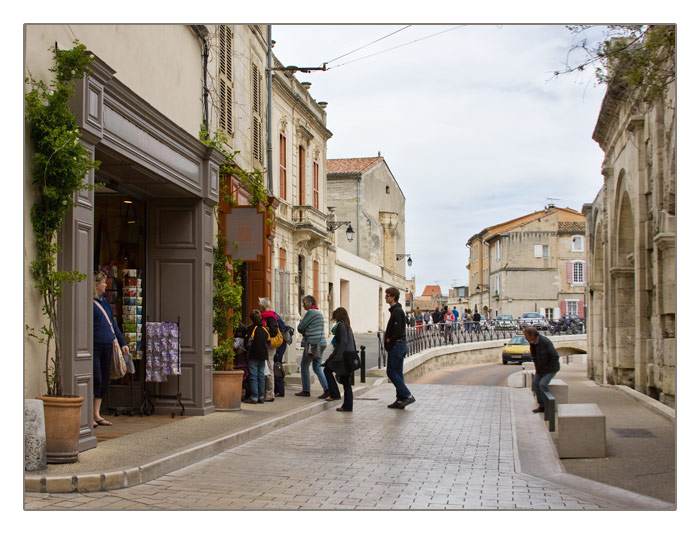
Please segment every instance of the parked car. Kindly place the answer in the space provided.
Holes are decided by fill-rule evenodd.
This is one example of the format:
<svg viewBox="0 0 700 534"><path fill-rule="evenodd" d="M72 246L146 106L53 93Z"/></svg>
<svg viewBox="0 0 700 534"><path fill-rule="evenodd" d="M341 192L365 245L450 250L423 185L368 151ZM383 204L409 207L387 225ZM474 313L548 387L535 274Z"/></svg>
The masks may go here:
<svg viewBox="0 0 700 534"><path fill-rule="evenodd" d="M516 323L512 315L506 314L499 314L496 318L496 328L503 330L511 329L515 329Z"/></svg>
<svg viewBox="0 0 700 534"><path fill-rule="evenodd" d="M529 361L533 361L530 352L530 344L523 335L517 335L512 338L508 344L506 344L502 354L502 363L505 365L512 361L518 362Z"/></svg>
<svg viewBox="0 0 700 534"><path fill-rule="evenodd" d="M535 312L524 312L518 320L518 324L521 329L527 326L534 326L539 330L543 330L547 329L548 325L546 318L539 313Z"/></svg>

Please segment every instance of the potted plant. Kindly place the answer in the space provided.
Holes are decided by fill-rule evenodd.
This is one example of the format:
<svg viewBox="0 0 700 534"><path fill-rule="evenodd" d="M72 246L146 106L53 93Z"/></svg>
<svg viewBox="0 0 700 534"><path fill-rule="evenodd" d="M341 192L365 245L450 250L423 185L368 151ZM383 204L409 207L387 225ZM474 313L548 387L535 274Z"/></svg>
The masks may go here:
<svg viewBox="0 0 700 534"><path fill-rule="evenodd" d="M231 331L231 325L237 325L240 319L240 310L242 294L242 288L239 280L234 274L236 266L232 265L225 254L225 238L219 233L215 250L213 305L213 327L218 339L217 345L213 350L213 401L217 410L222 411L240 410L242 397L242 382L244 371L234 369L235 359L234 338Z"/></svg>
<svg viewBox="0 0 700 534"><path fill-rule="evenodd" d="M49 70L54 73L54 78L49 85L30 77L25 81L32 87L25 97L25 117L34 146L33 163L31 174L35 198L30 215L37 255L30 265L30 273L42 298L42 313L47 319L38 332L27 324L28 335L46 345L45 370L47 394L36 397L44 402L47 446L47 462L52 463L69 463L77 461L80 426L80 413L83 401L81 396L64 394L63 382L62 349L59 324L58 303L62 295L64 285L84 280L87 274L57 269L58 237L66 214L73 208L77 192L91 187L85 180L86 173L99 166L81 142L77 121L68 104L74 95L76 83L87 74L95 56L87 53L85 46L75 41L72 50L51 49L55 65Z"/></svg>

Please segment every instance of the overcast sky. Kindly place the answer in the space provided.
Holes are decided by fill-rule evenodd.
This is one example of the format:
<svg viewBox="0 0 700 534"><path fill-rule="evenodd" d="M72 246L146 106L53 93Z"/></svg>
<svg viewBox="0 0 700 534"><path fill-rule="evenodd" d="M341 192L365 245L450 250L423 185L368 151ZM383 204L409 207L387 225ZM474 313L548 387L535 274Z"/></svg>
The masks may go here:
<svg viewBox="0 0 700 534"><path fill-rule="evenodd" d="M552 198L555 205L580 210L584 203L593 201L602 184L601 166L604 154L592 137L605 87L595 85L592 73L554 78L554 71L563 69L575 36L561 25L401 25L273 25L274 53L284 65L315 67L329 61L327 72L296 73L299 80L312 82L311 95L318 101L327 101L327 127L334 133L328 144L328 158L372 157L381 152L406 197L406 251L412 255L413 266L407 269L407 277L415 276L419 294L427 284L439 283L445 295L451 286L467 284L468 239L483 228L539 210Z"/></svg>

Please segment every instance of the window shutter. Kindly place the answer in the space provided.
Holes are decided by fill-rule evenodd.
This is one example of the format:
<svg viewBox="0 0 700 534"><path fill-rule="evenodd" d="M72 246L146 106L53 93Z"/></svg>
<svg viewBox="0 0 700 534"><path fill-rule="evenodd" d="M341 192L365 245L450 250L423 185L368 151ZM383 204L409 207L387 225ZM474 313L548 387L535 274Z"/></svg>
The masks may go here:
<svg viewBox="0 0 700 534"><path fill-rule="evenodd" d="M567 314L567 305L566 301L561 301L561 316L563 316Z"/></svg>
<svg viewBox="0 0 700 534"><path fill-rule="evenodd" d="M584 316L584 305L583 301L579 300L578 303L578 311L577 309L578 315L581 318L585 317Z"/></svg>
<svg viewBox="0 0 700 534"><path fill-rule="evenodd" d="M534 245L534 257L538 257L539 258L543 257L543 249L542 245Z"/></svg>
<svg viewBox="0 0 700 534"><path fill-rule="evenodd" d="M573 282L573 263L571 262L567 262L567 282L570 284L574 283Z"/></svg>
<svg viewBox="0 0 700 534"><path fill-rule="evenodd" d="M583 282L586 283L587 283L587 266L586 262L583 262Z"/></svg>
<svg viewBox="0 0 700 534"><path fill-rule="evenodd" d="M232 103L232 32L230 26L221 25L219 28L219 128L226 133L229 137L233 136Z"/></svg>

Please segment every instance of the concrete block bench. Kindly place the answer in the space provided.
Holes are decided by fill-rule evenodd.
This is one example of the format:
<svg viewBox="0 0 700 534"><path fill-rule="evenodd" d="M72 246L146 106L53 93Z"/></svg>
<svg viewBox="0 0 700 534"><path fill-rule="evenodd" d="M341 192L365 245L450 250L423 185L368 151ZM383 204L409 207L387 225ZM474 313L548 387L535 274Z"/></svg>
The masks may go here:
<svg viewBox="0 0 700 534"><path fill-rule="evenodd" d="M558 431L558 449L560 458L598 458L606 456L606 434L605 417L596 403L586 403L582 404L564 404L558 407L557 427Z"/></svg>
<svg viewBox="0 0 700 534"><path fill-rule="evenodd" d="M532 379L535 373L535 371L533 370L525 369L521 372L523 373L524 383L526 388L528 388L532 389Z"/></svg>
<svg viewBox="0 0 700 534"><path fill-rule="evenodd" d="M549 386L549 391L555 398L557 406L564 404L568 404L568 384L560 379L555 378L550 381Z"/></svg>
<svg viewBox="0 0 700 534"><path fill-rule="evenodd" d="M522 369L525 370L530 370L534 371L535 370L534 363L532 362L522 362Z"/></svg>

